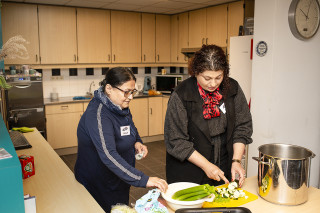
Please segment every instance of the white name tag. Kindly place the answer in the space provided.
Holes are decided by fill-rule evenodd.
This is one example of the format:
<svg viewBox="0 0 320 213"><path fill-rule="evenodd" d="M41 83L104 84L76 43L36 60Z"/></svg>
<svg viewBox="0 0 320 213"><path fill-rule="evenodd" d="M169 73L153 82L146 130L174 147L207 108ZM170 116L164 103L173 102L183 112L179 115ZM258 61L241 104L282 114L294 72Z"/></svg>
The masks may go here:
<svg viewBox="0 0 320 213"><path fill-rule="evenodd" d="M219 107L221 111L225 114L226 112L225 104L224 103Z"/></svg>
<svg viewBox="0 0 320 213"><path fill-rule="evenodd" d="M121 136L125 136L130 135L130 126L121 126L120 128Z"/></svg>

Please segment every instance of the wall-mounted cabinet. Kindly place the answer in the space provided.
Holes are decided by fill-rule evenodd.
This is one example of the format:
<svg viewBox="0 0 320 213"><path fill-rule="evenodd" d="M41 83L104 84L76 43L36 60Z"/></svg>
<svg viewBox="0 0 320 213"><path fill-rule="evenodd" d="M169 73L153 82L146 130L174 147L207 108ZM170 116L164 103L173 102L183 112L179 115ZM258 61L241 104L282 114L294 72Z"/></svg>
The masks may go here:
<svg viewBox="0 0 320 213"><path fill-rule="evenodd" d="M189 39L188 38L188 16L189 18L188 12L184 13L183 13L171 16L171 63L186 63L189 59L181 53L181 49L183 48L187 48L188 46Z"/></svg>
<svg viewBox="0 0 320 213"><path fill-rule="evenodd" d="M239 28L242 24L243 26L244 18L244 2L243 0L241 1L230 3L228 5L228 50L230 47L230 37L234 36L238 36L239 32Z"/></svg>
<svg viewBox="0 0 320 213"><path fill-rule="evenodd" d="M197 48L203 46L201 45L205 44L206 36L206 27L207 29L206 21L206 17L207 9L201 9L197 10L191 11L189 13L189 27L188 31L189 39L189 47L193 48Z"/></svg>
<svg viewBox="0 0 320 213"><path fill-rule="evenodd" d="M41 60L41 64L72 64L77 63L77 50L76 27L76 8L68 7L61 7L40 5L38 6L39 24L39 33Z"/></svg>
<svg viewBox="0 0 320 213"><path fill-rule="evenodd" d="M171 18L171 23L170 21L171 29L171 38L170 42L171 58L171 62L178 62L178 56L179 58L178 51L178 40L179 32L178 34L179 26L179 19L178 15L172 15Z"/></svg>
<svg viewBox="0 0 320 213"><path fill-rule="evenodd" d="M78 58L78 63L111 63L111 51L110 28L110 11L108 10L87 9L83 8L77 8L77 24Z"/></svg>
<svg viewBox="0 0 320 213"><path fill-rule="evenodd" d="M112 55L112 63L141 63L141 13L116 11L111 11L111 21Z"/></svg>
<svg viewBox="0 0 320 213"><path fill-rule="evenodd" d="M168 15L156 15L156 63L170 63L170 16Z"/></svg>
<svg viewBox="0 0 320 213"><path fill-rule="evenodd" d="M6 64L40 64L39 55L38 18L37 15L37 5L27 4L22 4L10 3L2 2L1 15L2 23L3 43L9 40L12 36L20 35L30 43L25 45L27 49L29 57L28 59L22 59L18 58L12 59L5 59L4 62Z"/></svg>
<svg viewBox="0 0 320 213"><path fill-rule="evenodd" d="M142 63L155 63L155 38L155 14L142 13L142 32L141 36L142 44Z"/></svg>

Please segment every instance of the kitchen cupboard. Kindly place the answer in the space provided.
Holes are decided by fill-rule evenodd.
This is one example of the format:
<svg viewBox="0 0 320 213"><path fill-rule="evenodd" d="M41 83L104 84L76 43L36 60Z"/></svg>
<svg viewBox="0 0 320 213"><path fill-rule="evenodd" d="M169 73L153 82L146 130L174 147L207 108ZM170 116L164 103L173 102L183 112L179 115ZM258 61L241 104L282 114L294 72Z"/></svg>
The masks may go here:
<svg viewBox="0 0 320 213"><path fill-rule="evenodd" d="M158 135L163 134L163 121L162 110L163 112L162 105L162 97L151 97L153 98L149 98L149 119L148 117L149 123L149 136Z"/></svg>
<svg viewBox="0 0 320 213"><path fill-rule="evenodd" d="M156 63L170 63L170 16L168 15L158 15L157 13L156 18Z"/></svg>
<svg viewBox="0 0 320 213"><path fill-rule="evenodd" d="M177 63L175 62L182 63L186 63L189 59L181 53L181 48L187 48L188 46L188 12L185 13L183 13L171 16L171 63Z"/></svg>
<svg viewBox="0 0 320 213"><path fill-rule="evenodd" d="M230 37L234 36L238 36L239 32L239 28L242 24L243 26L244 18L244 2L243 0L241 1L230 3L228 5L228 51L230 48Z"/></svg>
<svg viewBox="0 0 320 213"><path fill-rule="evenodd" d="M77 8L77 34L78 56L78 63L111 63L111 58L110 17L110 11L108 10L89 9L83 8Z"/></svg>
<svg viewBox="0 0 320 213"><path fill-rule="evenodd" d="M89 102L88 100L88 102L84 102L83 105L83 112L85 112L88 106Z"/></svg>
<svg viewBox="0 0 320 213"><path fill-rule="evenodd" d="M179 33L178 35L179 26L178 15L172 15L171 18L170 26L171 28L170 32L171 32L170 48L171 54L171 63L179 62L178 61L178 39Z"/></svg>
<svg viewBox="0 0 320 213"><path fill-rule="evenodd" d="M25 44L29 57L30 58L24 59L17 58L13 59L5 59L4 62L6 65L13 64L40 64L39 55L39 43L38 24L37 9L37 5L27 4L22 4L2 2L1 15L2 24L3 42L4 44L10 38L14 36L20 35L29 43Z"/></svg>
<svg viewBox="0 0 320 213"><path fill-rule="evenodd" d="M141 36L142 44L142 63L155 63L155 18L155 14L142 13L142 32Z"/></svg>
<svg viewBox="0 0 320 213"><path fill-rule="evenodd" d="M112 40L111 44L112 48L112 63L141 63L141 13L133 12L111 11L111 36Z"/></svg>
<svg viewBox="0 0 320 213"><path fill-rule="evenodd" d="M38 5L39 30L39 34L41 59L41 64L72 64L77 63L77 50L76 27L76 9L71 7L62 7L52 6Z"/></svg>
<svg viewBox="0 0 320 213"><path fill-rule="evenodd" d="M72 147L77 146L77 127L81 117L83 113L83 103L72 103L68 104L49 105L45 106L46 121L47 135L47 140L53 149Z"/></svg>
<svg viewBox="0 0 320 213"><path fill-rule="evenodd" d="M140 137L144 137L149 135L148 130L149 129L148 125L148 98L135 98L130 102L130 106L129 106L133 119L133 121L135 125L138 130Z"/></svg>
<svg viewBox="0 0 320 213"><path fill-rule="evenodd" d="M163 108L162 115L162 122L163 120L162 127L162 134L164 134L164 129L165 119L167 108L168 103L170 96L163 96L162 103L162 110Z"/></svg>
<svg viewBox="0 0 320 213"><path fill-rule="evenodd" d="M200 47L205 43L206 35L206 27L207 29L206 22L206 17L207 9L205 8L206 9L202 9L191 11L189 13L189 27L188 31L189 39L189 47L192 48L196 48Z"/></svg>
<svg viewBox="0 0 320 213"><path fill-rule="evenodd" d="M228 7L227 3L222 5L207 8L207 18L206 22L207 24L206 29L207 29L206 33L207 35L205 44L214 44L222 47L226 47L227 45L227 41L228 19Z"/></svg>

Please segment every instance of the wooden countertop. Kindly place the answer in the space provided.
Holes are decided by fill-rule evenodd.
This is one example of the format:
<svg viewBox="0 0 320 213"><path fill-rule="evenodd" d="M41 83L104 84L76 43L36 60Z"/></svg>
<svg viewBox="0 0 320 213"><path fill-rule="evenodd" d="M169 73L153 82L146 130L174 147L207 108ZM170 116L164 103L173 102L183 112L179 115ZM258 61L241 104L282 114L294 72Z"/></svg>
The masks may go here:
<svg viewBox="0 0 320 213"><path fill-rule="evenodd" d="M249 209L252 213L308 213L313 213L320 212L320 207L319 203L320 199L320 189L315 188L310 186L308 194L308 201L305 203L300 205L292 206L286 206L282 205L274 204L265 200L259 196L257 200L248 203L241 206L241 207L245 207ZM251 177L247 178L242 188L247 191L256 195L258 195L257 190L257 176L253 176L255 177ZM171 213L175 212L169 208L169 212Z"/></svg>
<svg viewBox="0 0 320 213"><path fill-rule="evenodd" d="M32 196L36 196L36 202L37 212L44 213L55 213L59 212L80 213L96 212L94 213L104 212L100 206L83 186L79 183L76 180L73 173L56 153L38 131L35 128L35 132L24 133L25 137L33 147L29 149L17 150L17 155L29 155L34 156L35 175L23 180L23 188L24 194L29 194Z"/></svg>

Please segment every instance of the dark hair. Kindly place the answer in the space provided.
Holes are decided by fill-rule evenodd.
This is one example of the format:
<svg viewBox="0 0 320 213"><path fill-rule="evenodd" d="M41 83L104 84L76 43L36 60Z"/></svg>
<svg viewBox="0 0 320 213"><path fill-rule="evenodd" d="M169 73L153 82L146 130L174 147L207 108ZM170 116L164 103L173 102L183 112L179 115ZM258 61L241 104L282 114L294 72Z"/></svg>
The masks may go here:
<svg viewBox="0 0 320 213"><path fill-rule="evenodd" d="M100 83L100 85L102 88L103 93L105 91L105 87L108 83L109 84L112 86L120 86L128 81L132 80L136 81L136 79L132 71L129 69L125 67L116 67L109 69L106 73L105 77Z"/></svg>
<svg viewBox="0 0 320 213"><path fill-rule="evenodd" d="M223 92L225 96L229 86L229 65L227 61L226 56L222 48L218 46L214 45L203 45L201 49L197 51L189 64L189 74L192 76L198 75L198 74L209 70L213 71L217 71L222 70L223 72L223 80L221 84L221 85L224 89Z"/></svg>

